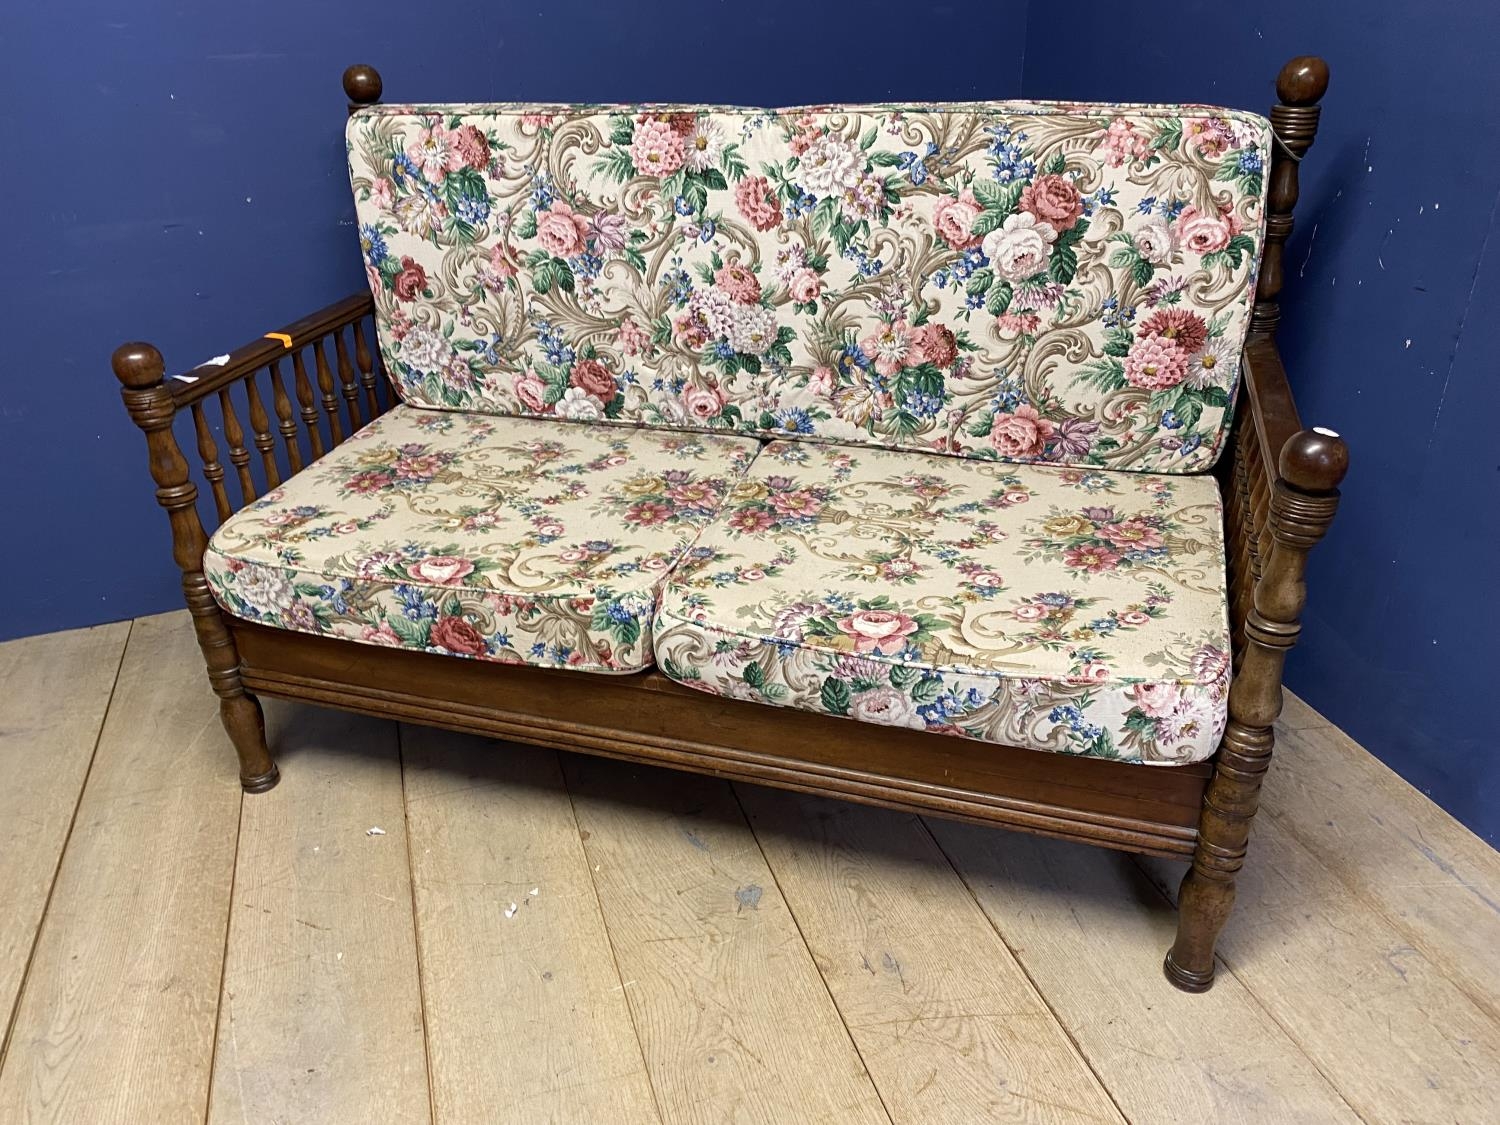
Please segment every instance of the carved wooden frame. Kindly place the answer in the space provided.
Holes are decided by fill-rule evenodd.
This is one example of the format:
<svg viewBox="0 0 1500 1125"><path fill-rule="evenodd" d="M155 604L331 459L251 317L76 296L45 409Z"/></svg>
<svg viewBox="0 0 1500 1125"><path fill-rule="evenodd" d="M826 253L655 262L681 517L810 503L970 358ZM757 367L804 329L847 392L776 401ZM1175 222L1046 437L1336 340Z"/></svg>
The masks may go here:
<svg viewBox="0 0 1500 1125"><path fill-rule="evenodd" d="M1178 767L1150 767L1009 748L714 697L681 687L654 670L628 677L589 676L366 646L259 626L225 615L214 601L201 567L207 538L191 473L173 422L190 423L201 472L219 522L328 449L393 402L369 342L373 303L367 293L350 297L231 353L227 362L166 381L162 355L148 343L123 344L112 358L129 413L146 437L158 501L168 514L184 592L246 792L263 792L278 783L256 693L552 747L623 758L1191 861L1180 895L1178 934L1164 964L1171 983L1191 992L1205 990L1213 980L1215 940L1229 912L1281 706L1283 661L1299 634L1307 551L1323 536L1335 513L1349 455L1332 431L1302 429L1275 341L1284 250L1298 193L1298 165L1314 138L1329 72L1321 59L1303 56L1282 68L1271 118L1277 138L1266 205L1268 226L1232 440L1218 470L1225 504L1234 667L1229 723L1219 750L1211 761ZM343 76L351 110L379 101L382 80L372 67L351 67ZM222 465L209 412L217 410L231 472ZM250 422L250 446L238 416L237 395Z"/></svg>

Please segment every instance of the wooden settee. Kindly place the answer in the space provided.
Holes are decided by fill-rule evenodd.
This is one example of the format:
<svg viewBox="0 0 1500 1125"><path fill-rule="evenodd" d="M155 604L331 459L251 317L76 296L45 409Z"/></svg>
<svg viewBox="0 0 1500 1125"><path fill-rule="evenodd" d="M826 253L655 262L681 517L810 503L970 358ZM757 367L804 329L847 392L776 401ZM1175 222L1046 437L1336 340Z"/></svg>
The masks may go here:
<svg viewBox="0 0 1500 1125"><path fill-rule="evenodd" d="M112 357L130 416L144 433L190 610L247 793L278 783L256 696L265 694L534 744L646 762L1189 861L1167 976L1180 989L1206 990L1272 748L1284 657L1299 635L1305 557L1333 520L1348 452L1334 432L1302 428L1275 341L1284 248L1328 73L1321 59L1296 58L1281 71L1270 122L1202 107L997 106L819 109L778 114L696 108L380 107L381 79L370 67L348 69L351 162L370 288L171 380L155 347L126 343ZM1191 591L1208 624L1221 606L1225 667L1151 679L1138 662L1113 684L1111 641L1168 613L1175 585ZM757 596L815 560L872 581L878 597L804 600L762 621ZM587 497L593 528L603 512L665 539L621 559L623 533L552 550ZM1021 525L1010 508L1056 500L1055 488L1100 492L1111 502ZM502 508L527 522L521 546L433 547L494 527ZM328 541L393 528L383 549L329 556ZM1152 595L1111 608L1117 574L1133 565ZM1150 509L1182 487L1203 501L1173 523ZM631 467L643 443L690 468ZM583 597L540 561L596 581ZM784 142L790 149L752 165L745 153ZM1004 602L1021 575L1045 584Z"/></svg>

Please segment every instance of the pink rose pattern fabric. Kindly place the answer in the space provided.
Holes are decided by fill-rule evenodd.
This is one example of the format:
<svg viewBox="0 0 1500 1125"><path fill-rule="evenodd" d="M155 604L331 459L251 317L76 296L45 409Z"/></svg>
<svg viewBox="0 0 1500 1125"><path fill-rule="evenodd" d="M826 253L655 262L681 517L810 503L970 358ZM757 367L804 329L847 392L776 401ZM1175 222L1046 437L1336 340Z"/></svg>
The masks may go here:
<svg viewBox="0 0 1500 1125"><path fill-rule="evenodd" d="M652 664L651 621L658 589L673 564L720 507L756 453L755 440L725 435L573 426L529 419L397 407L279 488L233 516L215 532L205 557L205 572L218 603L232 615L271 626L374 644L519 664L603 672L633 672Z"/></svg>
<svg viewBox="0 0 1500 1125"><path fill-rule="evenodd" d="M371 107L350 119L347 142L365 265L376 303L385 363L409 403L452 409L857 442L997 460L1178 473L1203 471L1214 463L1227 425L1261 246L1269 125L1254 115L1202 107L988 103L762 110L691 107L436 106Z"/></svg>
<svg viewBox="0 0 1500 1125"><path fill-rule="evenodd" d="M988 463L877 449L776 441L764 449L714 521L684 554L662 592L654 637L657 663L668 676L692 687L732 697L1033 749L1172 765L1212 755L1226 723L1230 665L1220 497L1212 478Z"/></svg>

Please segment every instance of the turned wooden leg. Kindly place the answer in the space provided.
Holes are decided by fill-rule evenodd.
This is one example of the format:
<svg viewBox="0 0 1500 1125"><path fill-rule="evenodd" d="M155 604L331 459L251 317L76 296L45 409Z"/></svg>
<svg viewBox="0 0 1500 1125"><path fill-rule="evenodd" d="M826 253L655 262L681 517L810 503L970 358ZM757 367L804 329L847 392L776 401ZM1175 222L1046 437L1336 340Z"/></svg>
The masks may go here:
<svg viewBox="0 0 1500 1125"><path fill-rule="evenodd" d="M279 780L279 772L266 743L263 714L259 701L243 687L237 646L201 572L184 574L183 587L213 689L220 699L221 720L238 755L241 786L246 793L261 793L273 788Z"/></svg>
<svg viewBox="0 0 1500 1125"><path fill-rule="evenodd" d="M266 741L263 713L258 698L244 689L240 675L237 649L217 607L211 604L211 615L193 607L195 629L207 663L210 682L220 701L221 720L238 756L240 783L246 793L262 793L274 787L281 778ZM208 597L206 584L203 593Z"/></svg>
<svg viewBox="0 0 1500 1125"><path fill-rule="evenodd" d="M1273 741L1270 728L1251 728L1231 718L1200 817L1199 838L1192 864L1182 883L1178 900L1179 918L1176 939L1165 960L1166 977L1179 988L1191 992L1206 991L1213 983L1215 942L1234 905L1236 875L1245 861L1251 819L1257 810L1262 779L1270 763Z"/></svg>
<svg viewBox="0 0 1500 1125"><path fill-rule="evenodd" d="M1272 486L1269 518L1270 550L1254 589L1253 605L1244 624L1244 646L1228 697L1229 718L1200 815L1198 841L1192 865L1180 888L1178 932L1164 963L1167 977L1178 988L1201 993L1214 979L1214 944L1234 904L1236 875L1245 861L1251 821L1257 811L1263 778L1270 763L1274 743L1273 726L1282 706L1282 674L1286 654L1300 636L1300 617L1306 598L1304 575L1308 551L1321 539L1337 510L1338 486L1347 468L1348 451L1336 433L1302 430L1288 438L1280 453L1278 477Z"/></svg>
<svg viewBox="0 0 1500 1125"><path fill-rule="evenodd" d="M263 793L274 787L280 780L279 770L272 758L266 742L262 709L257 698L241 688L235 697L221 696L221 719L238 755L241 788L247 793Z"/></svg>
<svg viewBox="0 0 1500 1125"><path fill-rule="evenodd" d="M1168 980L1180 990L1192 993L1206 992L1212 985L1214 974L1214 949L1216 941L1232 907L1235 892L1232 877L1216 883L1199 876L1195 864L1184 878L1179 893L1179 917L1177 935L1173 946L1166 955L1164 969Z"/></svg>

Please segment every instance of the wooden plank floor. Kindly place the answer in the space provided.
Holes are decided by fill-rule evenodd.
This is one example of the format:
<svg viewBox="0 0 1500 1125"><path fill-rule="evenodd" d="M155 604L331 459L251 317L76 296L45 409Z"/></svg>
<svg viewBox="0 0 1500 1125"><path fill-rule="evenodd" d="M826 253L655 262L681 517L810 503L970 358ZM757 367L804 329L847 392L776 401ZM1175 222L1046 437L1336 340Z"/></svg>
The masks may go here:
<svg viewBox="0 0 1500 1125"><path fill-rule="evenodd" d="M1180 865L571 754L522 748L298 706L266 705L285 780L271 794L243 798L185 613L0 645L0 1122L989 1122L1500 1122L1500 856L1298 700L1289 699L1236 913L1222 941L1219 983L1207 996L1183 996L1161 978Z"/></svg>

